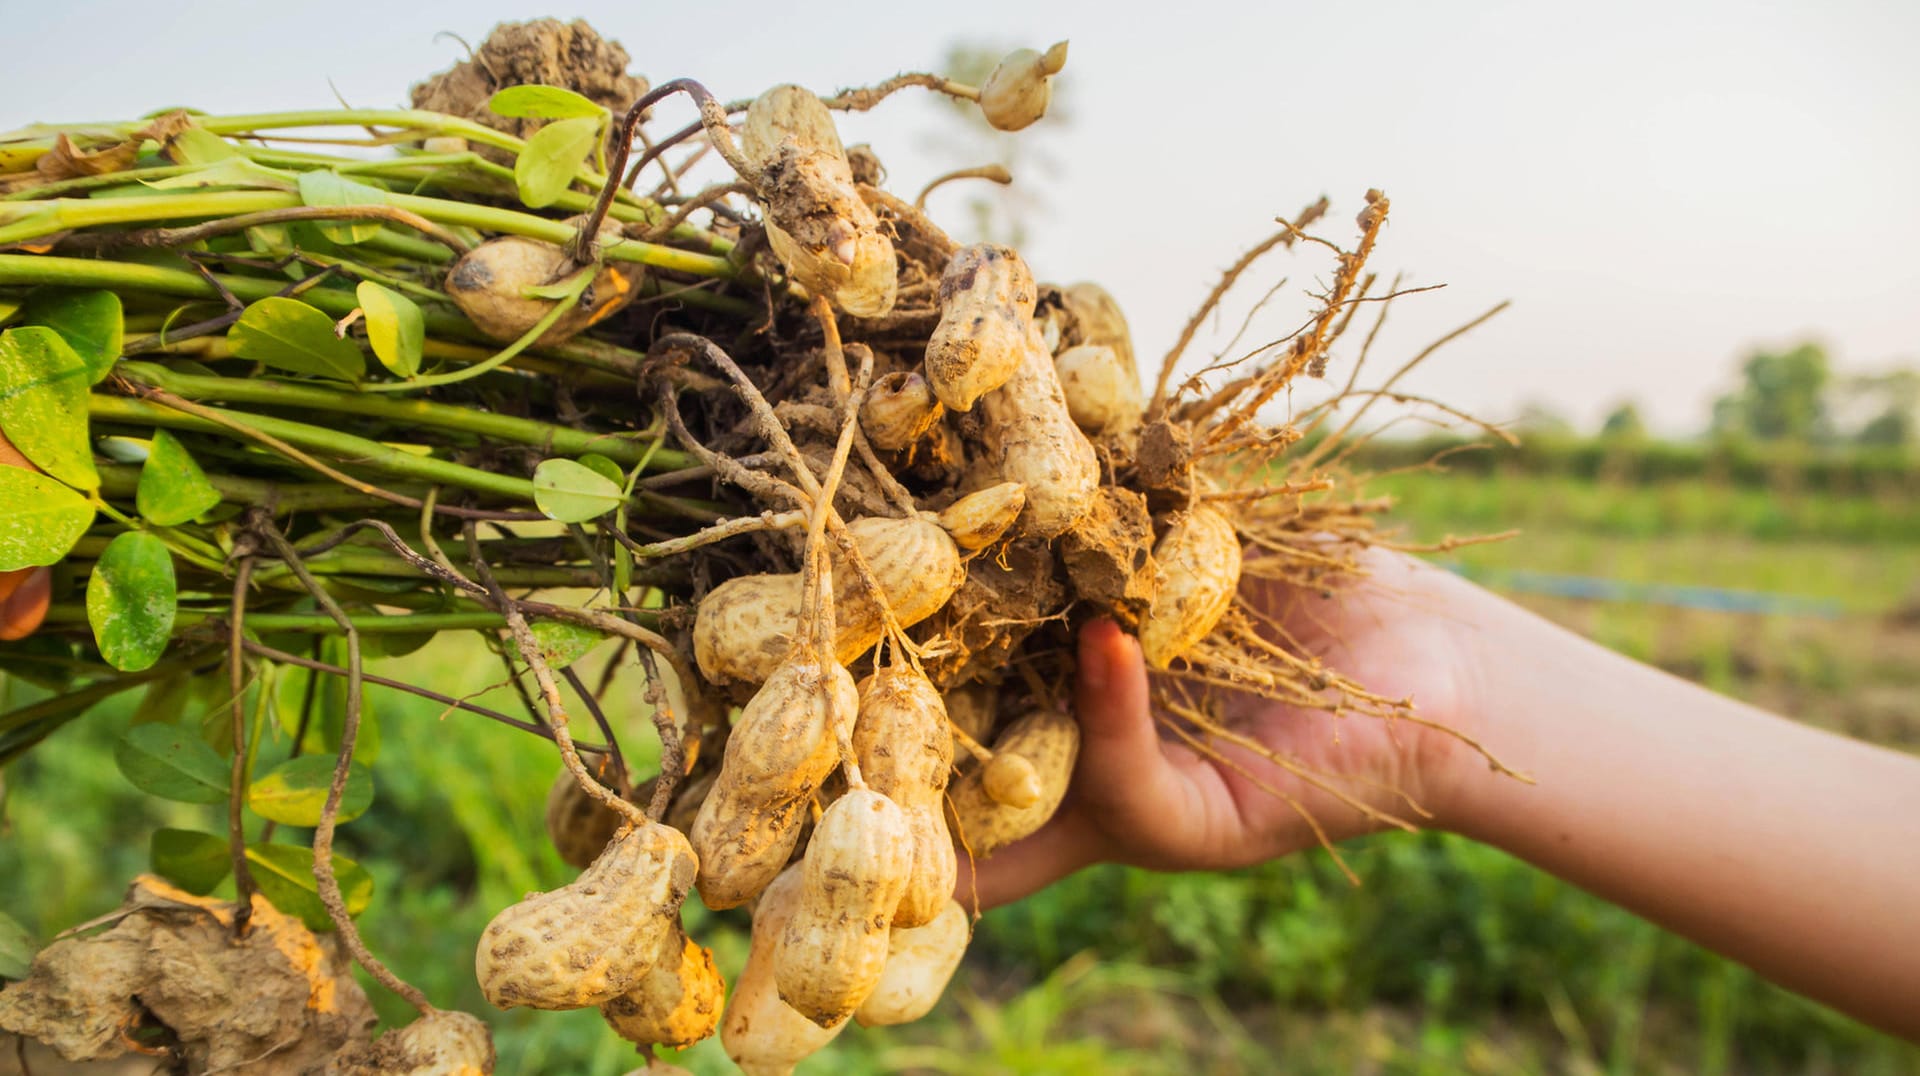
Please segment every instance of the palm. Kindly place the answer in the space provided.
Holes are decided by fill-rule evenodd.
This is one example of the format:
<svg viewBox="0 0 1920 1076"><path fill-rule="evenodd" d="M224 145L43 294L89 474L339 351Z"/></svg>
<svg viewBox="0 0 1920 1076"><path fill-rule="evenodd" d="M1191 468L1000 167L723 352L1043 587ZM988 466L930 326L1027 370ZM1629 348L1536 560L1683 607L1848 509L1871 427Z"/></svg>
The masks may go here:
<svg viewBox="0 0 1920 1076"><path fill-rule="evenodd" d="M1222 699L1225 723L1245 744L1215 738L1202 753L1176 737L1160 737L1146 714L1149 686L1132 641L1108 625L1091 627L1083 637L1078 709L1086 740L1068 803L1045 830L980 866L983 900L1012 899L1092 861L1112 860L1159 869L1232 868L1268 859L1316 844L1315 824L1332 841L1380 827L1386 814L1418 822L1417 804L1437 793L1459 741L1421 726L1291 707L1244 694ZM1415 697L1423 717L1456 724L1462 720L1458 627L1438 608L1452 582L1442 574L1390 555L1372 561L1373 579L1333 602L1291 591L1274 593L1268 607L1296 641L1330 668L1388 698Z"/></svg>

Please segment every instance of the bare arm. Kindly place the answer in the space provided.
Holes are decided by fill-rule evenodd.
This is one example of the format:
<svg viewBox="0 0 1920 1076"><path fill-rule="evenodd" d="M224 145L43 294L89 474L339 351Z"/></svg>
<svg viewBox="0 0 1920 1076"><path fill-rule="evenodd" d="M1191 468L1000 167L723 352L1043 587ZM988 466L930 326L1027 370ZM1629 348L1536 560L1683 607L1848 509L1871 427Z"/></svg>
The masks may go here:
<svg viewBox="0 0 1920 1076"><path fill-rule="evenodd" d="M1511 606L1491 603L1478 617L1483 626L1484 709L1492 736L1508 760L1537 779L1534 786L1482 778L1460 781L1445 821L1449 827L1497 846L1751 967L1766 977L1889 1031L1920 1039L1920 759L1812 729L1723 697L1618 656Z"/></svg>
<svg viewBox="0 0 1920 1076"><path fill-rule="evenodd" d="M1242 713L1241 730L1316 768L1409 793L1433 814L1432 824L1496 845L1866 1022L1920 1041L1920 759L1827 734L1733 701L1618 656L1448 574L1384 553L1373 560L1374 580L1304 615L1293 609L1294 630L1333 665L1386 693L1415 695L1425 715L1476 737L1535 784L1498 775L1460 741L1437 733L1338 722L1321 712L1267 706ZM987 905L1017 898L1092 862L1113 861L1161 869L1214 869L1244 865L1312 846L1315 838L1298 814L1242 776L1242 769L1293 795L1339 840L1376 828L1369 821L1247 753L1223 767L1157 735L1148 706L1149 680L1134 642L1108 623L1083 631L1077 711L1086 738L1068 804L1046 828L979 865L978 891Z"/></svg>

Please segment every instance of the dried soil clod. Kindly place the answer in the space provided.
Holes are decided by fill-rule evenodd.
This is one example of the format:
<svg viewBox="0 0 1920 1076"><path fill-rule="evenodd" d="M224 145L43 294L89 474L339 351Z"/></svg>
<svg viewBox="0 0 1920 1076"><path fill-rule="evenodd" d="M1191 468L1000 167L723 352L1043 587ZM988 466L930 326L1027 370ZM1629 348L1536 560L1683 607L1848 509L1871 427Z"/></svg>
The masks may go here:
<svg viewBox="0 0 1920 1076"><path fill-rule="evenodd" d="M1155 537L1146 498L1136 491L1107 485L1100 489L1089 512L1060 541L1061 557L1077 597L1104 606L1129 624L1147 613L1158 587L1158 573L1152 554Z"/></svg>
<svg viewBox="0 0 1920 1076"><path fill-rule="evenodd" d="M317 935L255 894L248 933L234 937L234 904L188 894L150 875L136 879L111 926L103 931L55 940L35 956L28 978L0 989L0 1029L44 1044L70 1062L123 1057L129 1049L126 1033L142 1027L165 1029L184 1070L264 1076L289 1071L318 1071L340 1049L362 1044L376 1016L331 938Z"/></svg>
<svg viewBox="0 0 1920 1076"><path fill-rule="evenodd" d="M649 90L647 79L628 73L630 56L619 43L603 38L583 20L568 22L545 18L522 23L502 23L495 26L471 57L411 88L412 107L460 116L522 138L530 136L544 120L500 116L487 107L490 99L499 89L524 84L550 85L571 89L618 115ZM497 163L512 164L512 154L484 145L476 151Z"/></svg>

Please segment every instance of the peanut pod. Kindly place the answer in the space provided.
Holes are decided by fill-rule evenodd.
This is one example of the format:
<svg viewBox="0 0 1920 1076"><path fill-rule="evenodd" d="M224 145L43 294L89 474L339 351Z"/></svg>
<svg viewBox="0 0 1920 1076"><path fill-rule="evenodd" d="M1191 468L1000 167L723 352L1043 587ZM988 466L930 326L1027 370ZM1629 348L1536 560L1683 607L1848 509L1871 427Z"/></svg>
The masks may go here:
<svg viewBox="0 0 1920 1076"><path fill-rule="evenodd" d="M887 451L900 451L908 448L929 432L942 415L943 410L925 377L914 371L893 371L882 376L875 381L861 405L860 426L874 447Z"/></svg>
<svg viewBox="0 0 1920 1076"><path fill-rule="evenodd" d="M995 757L1018 756L1030 764L1038 779L1040 794L1035 801L1023 807L1000 803L986 789L983 767L970 768L955 779L949 788L949 820L956 835L974 855L983 858L1039 829L1056 812L1069 784L1080 745L1080 729L1070 716L1055 710L1036 710L1012 722L993 743Z"/></svg>
<svg viewBox="0 0 1920 1076"><path fill-rule="evenodd" d="M809 801L839 760L838 743L843 730L849 733L857 711L857 689L851 674L840 664L802 650L780 664L741 711L728 738L720 772L702 804L689 835L699 855L698 886L702 901L715 910L736 906L752 898L786 865L798 838Z"/></svg>
<svg viewBox="0 0 1920 1076"><path fill-rule="evenodd" d="M715 588L698 605L693 635L696 660L703 675L712 682L762 683L785 655L800 623L802 582L800 574L740 576ZM848 531L870 566L895 617L903 627L917 623L943 606L966 578L954 539L928 519L896 519L873 517L851 521ZM864 583L834 548L833 574L836 619L835 652L841 662L851 662L876 644L885 632L880 608L869 598Z"/></svg>
<svg viewBox="0 0 1920 1076"><path fill-rule="evenodd" d="M890 933L886 964L878 984L855 1013L855 1020L865 1027L898 1025L914 1021L930 1012L958 967L971 936L966 911L958 901L949 898L937 916L923 926L908 929L896 925Z"/></svg>
<svg viewBox="0 0 1920 1076"><path fill-rule="evenodd" d="M983 242L956 251L947 262L939 284L941 318L928 341L925 353L926 376L939 402L956 412L970 411L980 397L1007 383L1023 360L1038 293L1033 277L1021 256L1011 248Z"/></svg>
<svg viewBox="0 0 1920 1076"><path fill-rule="evenodd" d="M644 1047L657 1044L682 1049L713 1034L720 1023L725 984L714 963L711 951L690 940L678 923L662 939L661 948L636 987L600 1007L603 1016L619 1036Z"/></svg>
<svg viewBox="0 0 1920 1076"><path fill-rule="evenodd" d="M915 928L932 920L951 898L956 883L957 862L942 806L954 756L944 703L923 672L911 665L886 665L860 683L860 710L853 737L854 753L870 789L894 801L907 816L912 847L911 877L892 919L895 927Z"/></svg>
<svg viewBox="0 0 1920 1076"><path fill-rule="evenodd" d="M754 908L750 946L747 962L735 982L723 1018L721 1040L727 1055L749 1076L786 1076L803 1059L821 1049L839 1033L845 1022L824 1029L800 1014L780 999L775 980L775 956L787 926L799 908L804 885L802 865L788 868L763 890Z"/></svg>
<svg viewBox="0 0 1920 1076"><path fill-rule="evenodd" d="M1029 49L1021 49L1009 54L995 67L982 87L979 102L984 116L993 127L1006 131L1020 130L1043 117L1050 102L1051 91L1050 78L1063 70L1069 45L1063 40L1042 53Z"/></svg>
<svg viewBox="0 0 1920 1076"><path fill-rule="evenodd" d="M795 85L779 85L765 92L750 106L741 134L741 151L757 173L751 177L767 210L766 235L776 256L802 286L829 299L855 317L876 317L892 309L897 289L897 266L891 242L880 230L878 217L859 195L848 159L829 111L813 93Z"/></svg>
<svg viewBox="0 0 1920 1076"><path fill-rule="evenodd" d="M803 888L799 908L786 924L774 962L774 975L780 999L817 1025L825 1029L842 1024L876 987L886 963L890 922L910 879L913 862L912 831L905 812L889 798L869 789L852 789L829 806L815 827L802 862Z"/></svg>
<svg viewBox="0 0 1920 1076"><path fill-rule="evenodd" d="M1090 435L1099 436L1121 433L1139 426L1144 406L1142 388L1136 376L1126 368L1112 348L1100 345L1080 345L1063 350L1054 360L1069 413L1077 425Z"/></svg>
<svg viewBox="0 0 1920 1076"><path fill-rule="evenodd" d="M1159 569L1158 586L1148 614L1140 626L1139 637L1144 657L1152 667L1164 669L1210 634L1229 608L1237 591L1242 559L1241 544L1232 522L1218 511L1201 504L1176 519L1154 546L1154 558Z"/></svg>
<svg viewBox="0 0 1920 1076"><path fill-rule="evenodd" d="M424 1014L406 1026L387 1032L370 1044L346 1047L334 1056L324 1070L324 1076L486 1076L494 1071L496 1056L488 1028L479 1018L464 1012L436 1009Z"/></svg>
<svg viewBox="0 0 1920 1076"><path fill-rule="evenodd" d="M480 244L456 261L444 278L444 290L460 310L489 338L502 343L519 339L552 311L557 300L529 295L527 291L552 285L575 267L572 259L560 246L520 236L502 236ZM600 269L575 304L540 335L538 342L550 346L562 342L627 305L637 294L639 282L637 268L609 264Z"/></svg>
<svg viewBox="0 0 1920 1076"><path fill-rule="evenodd" d="M562 861L577 869L585 869L600 855L624 821L621 815L583 789L570 772L563 768L557 775L546 802L544 820L547 833Z"/></svg>
<svg viewBox="0 0 1920 1076"><path fill-rule="evenodd" d="M696 875L696 860L686 838L671 827L649 822L618 836L573 883L551 892L536 894L499 912L484 930L476 954L476 975L486 998L497 1007L527 1006L542 1009L568 1009L599 1005L632 989L654 959L663 937L678 925L680 907Z"/></svg>
<svg viewBox="0 0 1920 1076"><path fill-rule="evenodd" d="M1100 479L1100 467L1092 445L1070 416L1053 362L1037 330L1029 329L1028 344L1012 380L981 398L980 406L985 422L980 459L983 471L995 481L1019 482L1025 486L1026 504L1015 527L1020 535L1051 539L1067 531L1089 510Z"/></svg>
<svg viewBox="0 0 1920 1076"><path fill-rule="evenodd" d="M1081 282L1060 289L1061 302L1071 319L1071 324L1063 342L1069 345L1091 345L1111 348L1130 377L1138 382L1139 374L1129 327L1117 300L1104 288L1092 282Z"/></svg>

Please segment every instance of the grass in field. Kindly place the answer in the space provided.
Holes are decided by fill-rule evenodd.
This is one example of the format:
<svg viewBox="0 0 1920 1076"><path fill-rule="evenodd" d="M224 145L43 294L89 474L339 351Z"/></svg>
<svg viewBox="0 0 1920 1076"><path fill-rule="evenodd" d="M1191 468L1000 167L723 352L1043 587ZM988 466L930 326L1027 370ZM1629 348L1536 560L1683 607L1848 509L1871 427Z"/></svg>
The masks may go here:
<svg viewBox="0 0 1920 1076"><path fill-rule="evenodd" d="M909 1028L848 1031L802 1073L1481 1073L1902 1073L1920 1070L1920 1052L1860 1027L1496 851L1441 834L1357 841L1348 854L1366 884L1351 888L1319 853L1229 874L1164 875L1102 867L984 918L966 964L936 1015ZM1580 483L1423 476L1399 480L1411 531L1421 539L1517 524L1528 532L1515 542L1454 553L1485 565L1661 582L1777 590L1836 600L1848 614L1832 621L1742 616L1522 596L1528 605L1603 642L1716 687L1884 742L1920 748L1920 628L1892 615L1920 583L1920 542L1753 535L1766 517L1743 492L1713 510L1673 505L1721 496L1711 488L1623 492ZM439 1004L485 1013L495 1026L503 1073L620 1073L635 1059L592 1013L492 1012L473 985L472 946L488 917L529 890L552 888L572 877L547 845L540 816L558 759L540 739L377 688L371 698L381 737L376 808L341 830L340 848L374 873L379 891L362 924L374 949ZM134 792L114 769L110 751L137 698L124 698L67 728L6 773L10 791L0 849L0 905L44 936L113 907L158 825L218 828L215 809L160 803ZM498 679L498 663L475 644L444 640L389 666L451 694L481 689ZM691 907L687 925L731 969L744 958L746 917ZM630 674L610 707L629 753L644 764L652 737ZM729 1071L717 1043L704 1043L680 1062L700 1073ZM383 1017L404 1020L405 1006L370 986ZM1604 505L1672 531L1597 518ZM513 712L519 702L502 687L482 701ZM1864 510L1851 525L1866 534L1878 526Z"/></svg>

